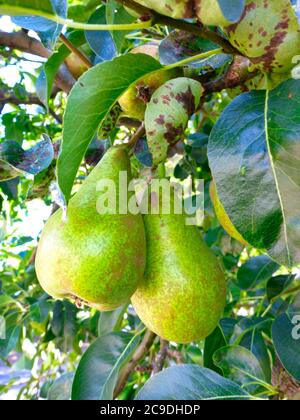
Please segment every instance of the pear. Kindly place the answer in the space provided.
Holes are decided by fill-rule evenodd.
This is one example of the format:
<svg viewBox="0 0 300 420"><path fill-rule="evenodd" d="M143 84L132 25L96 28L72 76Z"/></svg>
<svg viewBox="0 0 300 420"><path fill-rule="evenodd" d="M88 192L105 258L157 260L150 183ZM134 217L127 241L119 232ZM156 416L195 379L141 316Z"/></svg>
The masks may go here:
<svg viewBox="0 0 300 420"><path fill-rule="evenodd" d="M178 69L171 69L169 70L159 70L155 72L148 74L132 85L128 89L121 97L119 100L119 103L124 112L125 116L139 120L143 120L144 118L147 104L150 100L152 95L158 88L171 79L176 77L180 75L181 71Z"/></svg>
<svg viewBox="0 0 300 420"><path fill-rule="evenodd" d="M101 310L112 310L127 302L135 291L144 271L145 265L145 235L143 222L141 214L120 214L118 194L120 189L119 175L120 171L127 172L129 182L131 178L130 161L126 150L122 145L110 149L87 178L77 193L70 201L65 219L61 210L57 211L48 221L41 236L36 257L36 272L40 283L46 292L55 298L70 298ZM97 212L97 204L104 192L97 191L97 185L100 180L113 183L116 187L116 214L105 214Z"/></svg>
<svg viewBox="0 0 300 420"><path fill-rule="evenodd" d="M213 180L210 185L210 197L217 217L219 221L219 222L223 228L230 236L246 246L249 246L248 242L247 242L237 230L230 219L223 206L218 196L215 184Z"/></svg>
<svg viewBox="0 0 300 420"><path fill-rule="evenodd" d="M145 275L137 290L131 300L136 312L144 324L151 330L164 339L180 343L186 343L203 339L211 333L217 325L224 309L226 292L224 275L216 257L204 242L196 226L186 225L186 214L175 214L173 210L168 214L162 214L161 205L158 214L144 214L144 220L147 244L147 258ZM152 192L152 203L159 201L157 196Z"/></svg>

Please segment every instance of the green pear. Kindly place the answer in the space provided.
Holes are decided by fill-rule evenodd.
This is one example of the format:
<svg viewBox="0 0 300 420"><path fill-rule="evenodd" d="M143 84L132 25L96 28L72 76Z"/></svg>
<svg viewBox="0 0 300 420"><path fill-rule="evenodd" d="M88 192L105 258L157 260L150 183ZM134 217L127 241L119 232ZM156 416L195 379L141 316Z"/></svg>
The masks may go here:
<svg viewBox="0 0 300 420"><path fill-rule="evenodd" d="M132 304L143 323L151 330L164 339L180 343L185 343L203 339L209 335L217 325L224 309L226 292L224 275L216 257L204 242L196 226L186 225L186 214L177 214L173 211L168 214L163 214L160 207L158 214L148 214L144 215L147 245L147 258L145 275L136 292L132 297ZM152 192L152 204L159 201L157 196Z"/></svg>
<svg viewBox="0 0 300 420"><path fill-rule="evenodd" d="M127 302L135 291L139 281L144 273L146 248L144 227L141 214L123 214L119 210L119 200L118 195L121 188L119 180L119 173L123 171L127 173L129 182L131 178L130 162L126 149L122 146L111 148L87 178L77 193L70 201L65 219L61 210L57 211L48 221L41 236L36 257L36 273L41 285L47 293L56 298L70 298L101 310L112 310ZM97 211L99 200L104 197L105 193L98 183L101 179L114 184L116 189L116 214L106 213ZM132 199L132 194L128 194L128 200Z"/></svg>

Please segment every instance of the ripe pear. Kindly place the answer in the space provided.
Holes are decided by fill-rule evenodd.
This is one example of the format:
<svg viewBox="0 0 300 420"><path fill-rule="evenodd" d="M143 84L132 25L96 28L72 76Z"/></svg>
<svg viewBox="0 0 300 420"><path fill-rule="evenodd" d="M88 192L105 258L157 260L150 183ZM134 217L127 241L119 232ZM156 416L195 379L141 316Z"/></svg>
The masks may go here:
<svg viewBox="0 0 300 420"><path fill-rule="evenodd" d="M186 214L176 214L173 210L168 214L163 214L160 206L159 214L148 214L144 215L147 245L147 258L145 276L131 300L132 304L143 323L151 330L164 339L180 343L186 343L203 339L211 333L218 323L224 309L226 293L224 274L215 256L203 240L196 226L186 225ZM152 203L159 200L151 193Z"/></svg>
<svg viewBox="0 0 300 420"><path fill-rule="evenodd" d="M41 285L47 293L56 298L70 298L101 310L112 310L127 302L135 291L144 272L146 247L145 242L145 235L142 217L140 214L119 214L119 191L121 187L119 180L120 171L127 172L129 182L131 178L130 161L126 150L122 145L110 149L84 182L78 192L70 201L65 219L61 210L57 211L48 221L41 236L36 257L36 273ZM102 198L107 195L107 189L99 188L100 179L110 183L116 187L116 215L97 211L97 205ZM129 199L133 196L128 194Z"/></svg>
<svg viewBox="0 0 300 420"><path fill-rule="evenodd" d="M159 70L143 77L137 83L130 86L128 90L123 94L119 100L119 103L126 116L139 120L143 120L145 113L147 104L150 100L152 95L158 88L171 79L180 75L181 71L178 69L172 69L170 70ZM143 53L157 59L158 57L158 46L156 45L147 44L134 48L130 53L138 54Z"/></svg>
<svg viewBox="0 0 300 420"><path fill-rule="evenodd" d="M239 232L237 230L230 219L223 206L218 196L216 188L214 181L212 181L210 185L210 195L213 206L217 217L219 221L219 222L224 229L230 236L246 246L250 246L249 245Z"/></svg>

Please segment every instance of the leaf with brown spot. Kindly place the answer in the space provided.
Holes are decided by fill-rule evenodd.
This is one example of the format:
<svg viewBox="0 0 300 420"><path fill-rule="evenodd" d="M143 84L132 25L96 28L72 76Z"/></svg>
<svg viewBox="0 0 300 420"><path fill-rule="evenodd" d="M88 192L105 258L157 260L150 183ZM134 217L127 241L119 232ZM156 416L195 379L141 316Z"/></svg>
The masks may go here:
<svg viewBox="0 0 300 420"><path fill-rule="evenodd" d="M166 159L168 151L170 145L174 145L183 138L189 119L196 110L199 105L203 90L202 85L197 81L187 78L178 78L166 83L154 93L150 102L147 107L145 118L145 125L147 136L148 146L153 158L153 165L156 166L161 162Z"/></svg>

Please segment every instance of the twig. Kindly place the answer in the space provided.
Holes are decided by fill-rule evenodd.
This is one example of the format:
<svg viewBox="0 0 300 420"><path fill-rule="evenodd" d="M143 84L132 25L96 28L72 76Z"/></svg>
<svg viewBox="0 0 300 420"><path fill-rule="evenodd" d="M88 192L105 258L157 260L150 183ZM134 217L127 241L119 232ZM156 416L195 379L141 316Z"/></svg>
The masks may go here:
<svg viewBox="0 0 300 420"><path fill-rule="evenodd" d="M60 36L61 41L66 45L68 49L74 53L82 62L87 68L91 68L92 66L92 64L88 58L77 48L62 34Z"/></svg>
<svg viewBox="0 0 300 420"><path fill-rule="evenodd" d="M4 46L11 49L15 49L24 52L37 56L45 58L49 58L52 54L52 52L43 46L41 42L29 36L26 32L22 31L10 33L8 32L0 31L0 46ZM57 86L64 92L69 93L75 82L75 80L65 65L61 65L60 69L55 78Z"/></svg>
<svg viewBox="0 0 300 420"><path fill-rule="evenodd" d="M156 355L153 362L153 367L152 374L156 374L162 370L163 368L164 363L168 353L169 343L169 342L163 339L160 339L160 349L158 353Z"/></svg>
<svg viewBox="0 0 300 420"><path fill-rule="evenodd" d="M203 85L206 94L215 92L219 92L224 89L233 88L242 85L242 86L248 81L252 79L259 74L258 71L249 72L249 68L250 62L247 58L240 56L236 56L233 62L227 72L223 74L218 78L214 80L203 83Z"/></svg>
<svg viewBox="0 0 300 420"><path fill-rule="evenodd" d="M128 143L126 143L126 146L130 148L134 146L141 137L145 135L145 128L144 123L141 123L139 127L134 134L133 134Z"/></svg>
<svg viewBox="0 0 300 420"><path fill-rule="evenodd" d="M224 52L236 55L241 53L236 49L224 38L217 33L212 31L201 24L195 24L191 23L181 20L168 17L156 12L151 9L141 5L132 0L116 0L118 2L143 16L148 16L153 18L153 24L157 23L165 25L173 28L182 30L196 35L211 41L217 44L223 48Z"/></svg>
<svg viewBox="0 0 300 420"><path fill-rule="evenodd" d="M114 399L121 393L124 388L129 377L136 367L141 359L145 357L152 345L156 336L151 330L147 330L144 336L142 341L134 353L131 359L121 372L116 386L114 392Z"/></svg>
<svg viewBox="0 0 300 420"><path fill-rule="evenodd" d="M7 92L4 90L0 90L0 105L10 104L17 105L38 105L44 108L45 108L45 105L41 102L39 98L31 94L27 93L25 97L21 98L19 98L12 93L11 91ZM50 108L49 111L50 115L58 122L61 124L62 122L62 118L58 115Z"/></svg>

